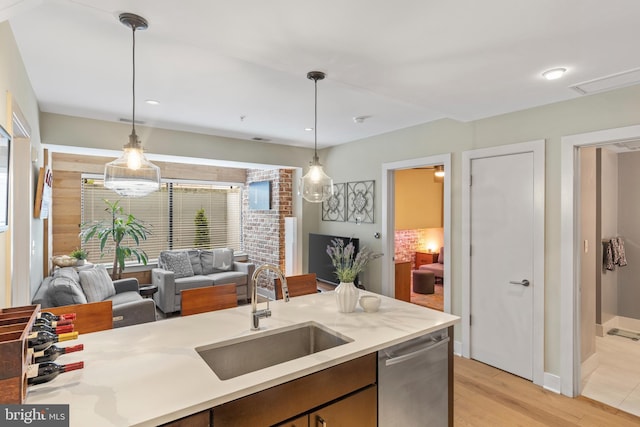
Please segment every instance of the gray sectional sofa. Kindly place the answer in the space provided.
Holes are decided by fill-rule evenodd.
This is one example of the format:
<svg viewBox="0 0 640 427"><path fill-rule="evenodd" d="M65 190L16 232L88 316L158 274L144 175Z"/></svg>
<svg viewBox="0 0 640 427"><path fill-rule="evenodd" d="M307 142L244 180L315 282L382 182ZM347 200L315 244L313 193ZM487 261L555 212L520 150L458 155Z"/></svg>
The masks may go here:
<svg viewBox="0 0 640 427"><path fill-rule="evenodd" d="M107 271L102 267L96 266L81 269L78 273L74 267L65 267L56 269L51 276L45 278L36 291L32 300L32 304L40 304L43 309L53 307L111 300L113 315L113 328L154 321L156 317L155 305L153 300L143 298L139 293L138 279L132 278L112 281Z"/></svg>
<svg viewBox="0 0 640 427"><path fill-rule="evenodd" d="M234 261L234 253L232 249L223 248L210 250L201 250L197 249L164 251L160 253L157 268L152 269L152 284L158 286L158 292L154 294L154 300L158 308L165 313L172 313L180 310L181 296L181 291L187 289L233 283L236 284L237 296L239 302L247 302L250 297L251 286L250 279L255 269L252 263Z"/></svg>

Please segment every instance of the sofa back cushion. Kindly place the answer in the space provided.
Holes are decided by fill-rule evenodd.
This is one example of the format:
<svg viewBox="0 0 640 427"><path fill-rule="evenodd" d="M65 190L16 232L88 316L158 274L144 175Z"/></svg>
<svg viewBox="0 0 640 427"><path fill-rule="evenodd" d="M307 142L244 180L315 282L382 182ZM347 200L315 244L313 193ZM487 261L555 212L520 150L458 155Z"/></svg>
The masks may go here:
<svg viewBox="0 0 640 427"><path fill-rule="evenodd" d="M108 273L104 267L100 266L79 271L80 284L88 302L100 302L112 296L116 293L113 283Z"/></svg>
<svg viewBox="0 0 640 427"><path fill-rule="evenodd" d="M84 304L88 302L86 297L77 281L75 281L67 277L61 276L57 277L53 277L49 283L48 291L47 292L49 301L55 306L59 306L79 304Z"/></svg>
<svg viewBox="0 0 640 427"><path fill-rule="evenodd" d="M37 289L32 299L31 304L40 304L42 308L46 308L53 307L54 304L49 293L51 286L51 282L53 281L53 277L49 276L44 278L40 285Z"/></svg>
<svg viewBox="0 0 640 427"><path fill-rule="evenodd" d="M162 268L173 272L175 278L178 278L194 276L194 272L188 251L182 250L178 250L174 251L162 251L160 254L160 264Z"/></svg>
<svg viewBox="0 0 640 427"><path fill-rule="evenodd" d="M190 249L192 250L187 250L187 251L194 275L202 275L203 273L202 267L201 265L200 250L196 249Z"/></svg>
<svg viewBox="0 0 640 427"><path fill-rule="evenodd" d="M234 261L233 249L227 248L218 248L220 249L206 250L201 251L201 261L203 272L203 274L208 274L225 271L231 271L233 268L233 259Z"/></svg>
<svg viewBox="0 0 640 427"><path fill-rule="evenodd" d="M64 268L59 268L55 270L53 274L53 278L64 277L69 279L79 284L79 280L80 281L78 272L75 268L71 267L62 267Z"/></svg>

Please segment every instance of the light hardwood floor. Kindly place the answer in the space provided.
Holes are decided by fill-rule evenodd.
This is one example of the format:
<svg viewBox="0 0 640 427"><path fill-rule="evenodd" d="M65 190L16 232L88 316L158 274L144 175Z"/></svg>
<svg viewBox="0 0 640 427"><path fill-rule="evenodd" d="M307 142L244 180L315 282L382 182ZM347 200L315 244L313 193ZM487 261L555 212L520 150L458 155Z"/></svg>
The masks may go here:
<svg viewBox="0 0 640 427"><path fill-rule="evenodd" d="M548 391L523 379L479 362L454 356L454 427L473 426L477 427L550 426L565 427L569 426L634 427L640 426L640 418L622 411L584 397L570 398Z"/></svg>

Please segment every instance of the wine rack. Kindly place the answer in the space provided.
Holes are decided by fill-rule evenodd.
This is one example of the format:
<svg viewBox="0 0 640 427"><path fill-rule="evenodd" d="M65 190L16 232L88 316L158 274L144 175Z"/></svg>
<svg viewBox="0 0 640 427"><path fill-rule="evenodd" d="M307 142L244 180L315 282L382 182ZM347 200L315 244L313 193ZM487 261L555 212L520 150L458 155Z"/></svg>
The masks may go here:
<svg viewBox="0 0 640 427"><path fill-rule="evenodd" d="M27 382L26 371L30 361L28 354L27 338L40 309L40 304L0 309L0 404L23 404L27 393Z"/></svg>

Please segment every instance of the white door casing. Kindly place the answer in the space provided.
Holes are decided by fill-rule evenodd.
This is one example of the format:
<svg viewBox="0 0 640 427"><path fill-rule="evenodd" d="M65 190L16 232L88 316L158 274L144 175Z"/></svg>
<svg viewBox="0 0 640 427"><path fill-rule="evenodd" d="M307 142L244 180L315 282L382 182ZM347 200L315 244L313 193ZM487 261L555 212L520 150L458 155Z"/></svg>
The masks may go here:
<svg viewBox="0 0 640 427"><path fill-rule="evenodd" d="M451 230L451 153L405 160L382 164L381 205L382 248L385 255L382 265L382 293L387 296L394 297L395 291L394 281L395 281L393 256L394 252L394 237L395 233L394 226L395 222L394 213L395 200L394 187L394 174L395 170L437 165L443 165L445 172L443 206L443 219L445 256L444 265L445 276L443 281L444 301L443 308L444 312L451 313Z"/></svg>
<svg viewBox="0 0 640 427"><path fill-rule="evenodd" d="M535 141L463 152L462 219L462 351L463 357L472 357L531 380L536 384L543 385L544 379L544 183L545 141ZM527 279L531 286L508 283L521 281ZM479 176L473 178L473 187L470 186L472 171ZM473 315L473 327L469 324Z"/></svg>
<svg viewBox="0 0 640 427"><path fill-rule="evenodd" d="M579 305L580 301L578 289L579 277L579 256L580 246L578 229L578 192L579 178L577 165L578 147L597 146L618 142L640 140L640 125L609 129L561 137L561 247L560 251L561 281L561 312L560 316L561 366L561 393L572 398L580 393L580 332Z"/></svg>

